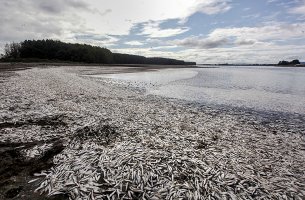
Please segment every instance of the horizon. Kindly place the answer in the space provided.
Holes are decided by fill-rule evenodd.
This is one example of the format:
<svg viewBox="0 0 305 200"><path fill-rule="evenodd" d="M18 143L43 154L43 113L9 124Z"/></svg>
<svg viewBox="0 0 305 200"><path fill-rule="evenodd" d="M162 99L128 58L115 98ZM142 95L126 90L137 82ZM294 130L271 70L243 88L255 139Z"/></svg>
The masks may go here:
<svg viewBox="0 0 305 200"><path fill-rule="evenodd" d="M38 1L31 0L26 2L22 1L0 1L0 16L1 20L0 33L0 52L1 54L6 43L22 41L26 39L45 39L49 38L71 43L83 43L107 48L115 53L122 53L138 55L149 57L163 57L195 62L199 64L210 63L225 63L236 64L241 63L254 64L277 63L282 60L292 60L297 59L303 62L305 58L305 51L304 47L305 41L305 0L294 0L288 2L284 0L251 1L209 0L174 0L147 2L132 0L127 2L117 0L109 2L105 0L100 1L96 0L88 2L83 0L51 1Z"/></svg>

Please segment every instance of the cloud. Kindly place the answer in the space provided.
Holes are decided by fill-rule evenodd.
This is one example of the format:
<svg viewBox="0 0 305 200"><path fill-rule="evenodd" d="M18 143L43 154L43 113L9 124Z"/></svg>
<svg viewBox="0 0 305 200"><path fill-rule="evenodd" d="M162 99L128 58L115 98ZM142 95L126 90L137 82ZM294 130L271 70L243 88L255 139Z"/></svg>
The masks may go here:
<svg viewBox="0 0 305 200"><path fill-rule="evenodd" d="M228 47L249 45L253 45L257 43L276 43L280 40L288 41L296 39L305 39L305 34L303 30L305 23L297 23L293 24L283 23L273 23L273 24L263 26L255 27L218 28L212 31L206 36L193 36L182 39L177 39L169 42L170 44L174 44L180 46L191 48L209 49L226 46Z"/></svg>
<svg viewBox="0 0 305 200"><path fill-rule="evenodd" d="M46 12L42 9L40 4L36 4L36 1L27 1L18 0L14 1L0 1L0 40L8 42L11 41L18 41L26 39L56 38L60 38L67 33L72 31L76 31L76 24L80 29L83 25L82 20L77 16L74 15L73 12L65 14L65 16L59 15L55 15L49 12ZM55 7L53 8L49 7L48 9L56 12L62 12L61 8L62 9L70 9L67 2L60 8Z"/></svg>
<svg viewBox="0 0 305 200"><path fill-rule="evenodd" d="M20 0L8 1L0 0L0 20L1 24L0 31L0 41L19 41L25 39L37 39L46 37L51 38L56 38L64 40L74 34L81 34L88 31L101 35L128 35L132 27L138 24L153 21L162 21L172 19L185 19L197 12L208 14L212 14L223 13L230 9L230 2L227 0L157 0L152 1L134 0L123 1L121 0L94 0L90 1L80 0L67 0L63 1L57 0L43 0L39 1L33 0ZM153 30L145 29L148 36L158 37L157 31L161 31L161 37L165 37L178 34L186 31L186 28L176 28L163 30L153 26Z"/></svg>
<svg viewBox="0 0 305 200"><path fill-rule="evenodd" d="M294 24L286 23L270 23L272 24L267 24L263 26L253 27L248 27L226 28L220 28L216 29L209 34L210 39L211 38L217 38L221 37L222 38L235 37L239 39L253 39L259 41L268 41L276 40L280 39L285 40L301 38L305 38L305 34L302 30L305 25L305 23L292 23Z"/></svg>
<svg viewBox="0 0 305 200"><path fill-rule="evenodd" d="M163 22L158 21L160 22L151 22L145 23L143 28L142 29L141 33L138 34L140 35L144 35L153 38L159 38L170 37L178 35L186 32L189 31L189 28L185 27L171 28L164 29L160 28L160 24Z"/></svg>
<svg viewBox="0 0 305 200"><path fill-rule="evenodd" d="M109 47L115 45L120 39L116 37L107 35L101 35L93 33L88 32L84 34L78 34L74 35L69 38L65 39L66 42L76 43L80 43L93 44L99 46L105 47Z"/></svg>
<svg viewBox="0 0 305 200"><path fill-rule="evenodd" d="M98 13L102 16L103 16L108 14L112 12L112 9L106 9L105 11L101 12Z"/></svg>
<svg viewBox="0 0 305 200"><path fill-rule="evenodd" d="M252 45L256 43L258 41L251 39L236 39L234 43L237 45L241 46L242 45Z"/></svg>
<svg viewBox="0 0 305 200"><path fill-rule="evenodd" d="M257 14L253 14L242 16L244 18L250 18L254 19L255 18L259 18L261 16L258 12Z"/></svg>
<svg viewBox="0 0 305 200"><path fill-rule="evenodd" d="M127 42L123 43L131 46L140 46L145 44L139 41L129 41Z"/></svg>
<svg viewBox="0 0 305 200"><path fill-rule="evenodd" d="M175 40L171 42L176 45L181 46L195 48L207 49L214 48L228 44L228 39L224 38L204 38L197 36L192 36L194 37L190 37L180 40Z"/></svg>
<svg viewBox="0 0 305 200"><path fill-rule="evenodd" d="M89 9L89 5L83 1L79 0L64 0L66 1L54 0L51 1L47 0L41 0L37 3L39 10L48 12L56 14L62 13L64 11L70 9L85 10Z"/></svg>
<svg viewBox="0 0 305 200"><path fill-rule="evenodd" d="M284 1L280 1L278 0L277 6L279 6L283 7L287 9L291 8L291 7L296 5L297 4L303 4L304 0L294 0Z"/></svg>
<svg viewBox="0 0 305 200"><path fill-rule="evenodd" d="M172 49L178 48L178 46L176 45L169 45L167 46L161 46L155 47L151 47L152 50L163 50L161 49L165 50L163 49L169 49L167 50Z"/></svg>
<svg viewBox="0 0 305 200"><path fill-rule="evenodd" d="M198 4L195 9L198 13L199 12L211 15L214 14L223 13L231 9L231 7L228 3L228 1L218 0L207 0L199 3Z"/></svg>
<svg viewBox="0 0 305 200"><path fill-rule="evenodd" d="M278 2L280 0L267 0L267 2L268 4Z"/></svg>
<svg viewBox="0 0 305 200"><path fill-rule="evenodd" d="M291 8L290 8L288 12L292 14L296 14L300 15L305 16L305 1L303 0L298 6Z"/></svg>

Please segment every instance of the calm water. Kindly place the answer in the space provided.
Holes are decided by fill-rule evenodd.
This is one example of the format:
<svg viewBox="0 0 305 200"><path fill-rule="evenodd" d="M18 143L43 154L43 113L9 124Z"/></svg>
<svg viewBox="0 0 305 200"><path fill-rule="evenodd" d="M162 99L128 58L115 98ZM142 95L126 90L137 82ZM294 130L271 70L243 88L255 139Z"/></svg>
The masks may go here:
<svg viewBox="0 0 305 200"><path fill-rule="evenodd" d="M102 77L114 79L123 83L146 88L147 94L151 94L208 104L249 108L257 110L268 111L276 111L305 114L305 68L290 68L268 67L243 67L225 66L227 67L213 68L183 69L167 69L151 72L144 72L125 74L101 75Z"/></svg>

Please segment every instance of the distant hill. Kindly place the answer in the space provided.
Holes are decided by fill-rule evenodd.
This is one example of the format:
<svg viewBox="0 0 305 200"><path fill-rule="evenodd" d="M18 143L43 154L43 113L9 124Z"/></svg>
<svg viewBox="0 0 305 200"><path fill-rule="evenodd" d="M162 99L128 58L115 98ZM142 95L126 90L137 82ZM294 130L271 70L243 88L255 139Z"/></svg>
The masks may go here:
<svg viewBox="0 0 305 200"><path fill-rule="evenodd" d="M78 44L66 43L56 40L45 39L47 40L26 40L22 42L18 43L13 43L5 45L5 53L0 60L6 62L31 61L55 61L81 62L85 63L108 64L145 64L168 65L196 65L196 62L186 62L182 60L155 57L151 58L146 57L142 56L125 54L116 53L112 53L109 49L85 44Z"/></svg>

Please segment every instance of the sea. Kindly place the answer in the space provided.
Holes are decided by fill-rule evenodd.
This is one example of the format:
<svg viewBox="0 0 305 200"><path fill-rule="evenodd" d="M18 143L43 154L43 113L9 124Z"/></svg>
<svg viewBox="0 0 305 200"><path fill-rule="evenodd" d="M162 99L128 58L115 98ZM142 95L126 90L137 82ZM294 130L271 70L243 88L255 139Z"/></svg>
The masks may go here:
<svg viewBox="0 0 305 200"><path fill-rule="evenodd" d="M105 78L135 87L144 88L147 95L154 95L208 105L219 106L230 106L230 107L251 109L257 111L272 112L291 113L305 115L305 68L291 67L263 66L228 66L206 67L198 66L198 68L174 68L132 73L111 74L97 75Z"/></svg>

